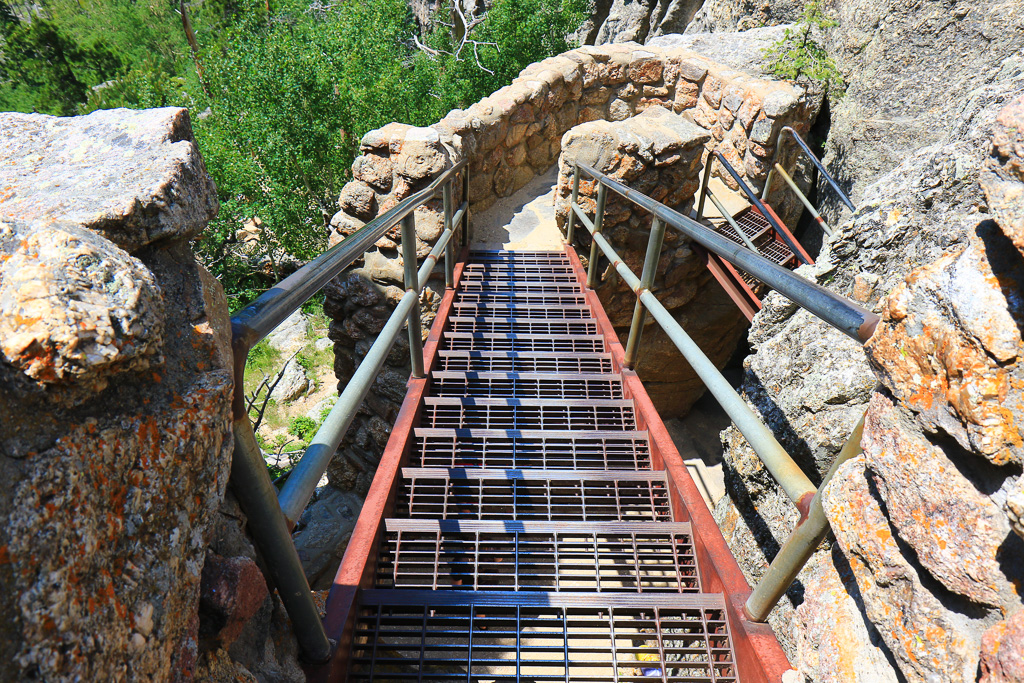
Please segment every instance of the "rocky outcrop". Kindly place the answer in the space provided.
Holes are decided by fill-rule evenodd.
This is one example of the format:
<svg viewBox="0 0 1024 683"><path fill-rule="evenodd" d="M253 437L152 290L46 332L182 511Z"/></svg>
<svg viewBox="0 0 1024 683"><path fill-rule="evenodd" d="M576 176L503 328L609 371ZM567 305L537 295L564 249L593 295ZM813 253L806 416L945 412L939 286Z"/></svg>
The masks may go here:
<svg viewBox="0 0 1024 683"><path fill-rule="evenodd" d="M137 112L107 111L72 119L16 114L0 114L0 351L0 461L6 484L0 505L0 574L5 588L0 603L3 680L188 680L197 663L200 586L210 527L223 498L231 456L229 401L232 384L226 299L218 283L193 259L187 240L199 234L217 210L217 195L193 140L187 113L179 108Z"/></svg>
<svg viewBox="0 0 1024 683"><path fill-rule="evenodd" d="M911 681L975 680L979 669L990 681L1012 676L1014 656L1001 648L1016 642L1012 615L1019 614L1024 548L1017 533L1021 509L1018 373L1024 264L1013 242L1017 162L1018 103L999 111L1021 82L1014 78L987 85L984 99L970 98L945 131L946 141L919 149L885 177L860 192L860 207L824 247L816 265L799 270L829 288L858 300L883 315L878 331L864 348L773 294L751 327L750 342L756 353L745 362L744 393L811 476L821 478L865 408L864 454L844 465L824 491L825 508L837 540L831 550L819 550L770 620L800 671L814 681L846 681L870 674ZM723 435L730 497L715 512L748 576L756 581L792 528L795 513L739 435L730 429Z"/></svg>
<svg viewBox="0 0 1024 683"><path fill-rule="evenodd" d="M189 245L219 208L215 190L192 136L188 113L182 109L104 111L75 118L0 113L0 416L0 469L7 484L0 498L0 580L5 588L0 599L0 680L188 680L207 677L212 661L226 677L292 671L274 680L303 680L292 635L277 632L277 650L270 635L276 605L243 531L244 517L225 495L232 453L230 402L232 389L230 331L226 299L218 282L195 260Z"/></svg>
<svg viewBox="0 0 1024 683"><path fill-rule="evenodd" d="M825 162L858 204L869 186L925 146L941 143L963 120L964 111L979 113L997 103L1003 84L1020 77L1024 64L1019 38L1024 22L1019 4L993 0L955 5L939 0L880 2L865 0L857 2L825 2L822 7L838 24L819 34L819 39L844 76L847 86L845 96L832 103ZM687 28L686 33L727 32L798 21L805 3L792 0L771 0L756 3L749 0L706 0ZM840 215L840 205L819 185L827 219Z"/></svg>
<svg viewBox="0 0 1024 683"><path fill-rule="evenodd" d="M651 38L667 34L682 33L702 4L702 0L597 0L591 14L577 33L581 44L603 44L629 42L646 43Z"/></svg>

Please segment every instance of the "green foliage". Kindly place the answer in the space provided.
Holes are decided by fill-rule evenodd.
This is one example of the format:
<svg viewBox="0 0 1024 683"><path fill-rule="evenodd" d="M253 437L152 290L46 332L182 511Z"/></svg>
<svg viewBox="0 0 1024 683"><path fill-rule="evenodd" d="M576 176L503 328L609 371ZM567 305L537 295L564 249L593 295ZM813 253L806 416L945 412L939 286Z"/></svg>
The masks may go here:
<svg viewBox="0 0 1024 683"><path fill-rule="evenodd" d="M251 349L247 358L246 365L247 373L255 375L261 372L267 373L280 362L281 353L276 349L270 346L266 339L259 342Z"/></svg>
<svg viewBox="0 0 1024 683"><path fill-rule="evenodd" d="M509 83L528 64L572 47L564 37L579 25L587 10L587 0L494 0L462 49L452 27L439 22L415 44L417 28L406 0L333 0L330 4L305 0L215 0L188 3L181 0L43 0L17 15L9 0L0 0L0 108L68 115L115 107L183 106L190 109L195 136L219 193L221 211L195 246L200 257L225 286L232 309L238 309L282 277L281 256L309 259L326 247L326 225L335 210L338 193L348 179L361 136L393 120L425 126ZM258 217L264 227L255 243L239 244L236 233L248 221ZM193 50L185 25L193 27Z"/></svg>
<svg viewBox="0 0 1024 683"><path fill-rule="evenodd" d="M292 419L288 429L289 433L297 437L306 443L314 436L318 428L317 422L306 416L299 416Z"/></svg>
<svg viewBox="0 0 1024 683"><path fill-rule="evenodd" d="M794 81L803 78L820 83L830 95L837 98L843 95L845 88L843 76L825 49L813 36L814 30L822 30L837 26L836 22L825 15L821 0L810 0L806 3L800 22L793 28L787 28L782 39L764 51L764 56L769 60L768 67L771 72L780 77Z"/></svg>
<svg viewBox="0 0 1024 683"><path fill-rule="evenodd" d="M54 21L39 17L29 21L20 19L9 5L0 1L0 108L63 115L74 114L80 102L85 100L91 88L117 73L121 66L121 60L101 36L94 36L80 42Z"/></svg>

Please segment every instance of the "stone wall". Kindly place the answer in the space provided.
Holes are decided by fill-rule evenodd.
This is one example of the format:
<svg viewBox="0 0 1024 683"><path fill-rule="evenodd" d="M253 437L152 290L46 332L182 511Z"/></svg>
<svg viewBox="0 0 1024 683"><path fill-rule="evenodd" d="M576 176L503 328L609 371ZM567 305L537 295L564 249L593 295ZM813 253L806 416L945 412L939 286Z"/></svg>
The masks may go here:
<svg viewBox="0 0 1024 683"><path fill-rule="evenodd" d="M673 208L690 204L698 187L703 152L711 136L707 131L662 107L652 107L634 117L618 122L594 121L572 128L562 139L555 213L562 230L569 214L573 163L587 164ZM680 232L667 229L652 289L660 301L681 320L695 340L718 365L725 364L746 327L746 319L706 268L703 259ZM637 368L653 401L664 416L684 415L703 392L703 385L659 326L648 317ZM649 213L611 191L606 198L603 231L623 260L638 275L642 272L652 219ZM596 291L624 340L631 320L636 297L608 265ZM592 217L596 206L597 183L585 179L580 182L579 203ZM577 220L584 260L589 253L589 234Z"/></svg>
<svg viewBox="0 0 1024 683"><path fill-rule="evenodd" d="M353 168L354 179L340 192L339 211L331 221L331 244L339 241L420 188L461 158L469 159L471 213L484 211L499 198L508 196L551 167L560 156L562 136L574 126L594 120L622 121L655 106L686 115L709 132L709 146L722 152L753 187L761 189L780 129L789 124L805 134L817 114L821 97L786 83L775 82L715 63L681 48L643 48L633 43L580 48L527 67L515 81L465 110L453 110L441 121L425 129L394 123L364 135ZM327 287L326 311L333 319L331 337L335 341L337 377L343 386L392 311L403 278L397 226L366 255L361 268ZM387 429L404 394L408 368L404 342L398 343L355 423L332 471L332 480L347 490L366 490L386 440ZM688 329L708 328L710 340L725 318L731 319L734 305L711 287L712 299L688 317ZM417 255L423 257L442 228L439 199L417 212ZM652 335L645 347L648 359L676 356L668 340ZM725 361L734 349L737 325L708 352ZM424 330L440 300L441 286L434 281L424 299ZM633 303L611 298L605 304L614 320L630 315ZM775 199L784 218L793 217L796 199L780 190ZM735 188L735 182L716 164L713 172ZM683 268L671 277L703 276ZM794 152L788 143L781 158L787 161Z"/></svg>
<svg viewBox="0 0 1024 683"><path fill-rule="evenodd" d="M218 207L215 189L192 137L188 113L183 109L111 110L76 118L0 113L0 467L5 484L0 500L0 681L190 680L205 671L210 654L235 676L241 669L225 651L258 608L275 608L240 526L238 510L222 506L231 463L230 398L232 390L230 332L226 301L220 285L193 257L188 240L198 237ZM279 653L288 658L287 640Z"/></svg>

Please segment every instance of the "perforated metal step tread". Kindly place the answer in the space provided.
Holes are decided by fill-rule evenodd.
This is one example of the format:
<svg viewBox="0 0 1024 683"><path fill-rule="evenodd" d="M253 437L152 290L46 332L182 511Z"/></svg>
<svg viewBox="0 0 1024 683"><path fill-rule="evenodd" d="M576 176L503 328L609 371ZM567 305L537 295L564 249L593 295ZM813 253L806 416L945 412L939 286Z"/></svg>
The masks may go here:
<svg viewBox="0 0 1024 683"><path fill-rule="evenodd" d="M402 470L392 517L386 520L374 577L376 588L361 591L348 681L597 681L732 682L738 680L722 596L702 593L696 548L689 523L675 521L668 476L652 458L649 432L639 428L635 403L624 395L623 381L570 260L561 252L472 251L462 274L411 440L413 445Z"/></svg>

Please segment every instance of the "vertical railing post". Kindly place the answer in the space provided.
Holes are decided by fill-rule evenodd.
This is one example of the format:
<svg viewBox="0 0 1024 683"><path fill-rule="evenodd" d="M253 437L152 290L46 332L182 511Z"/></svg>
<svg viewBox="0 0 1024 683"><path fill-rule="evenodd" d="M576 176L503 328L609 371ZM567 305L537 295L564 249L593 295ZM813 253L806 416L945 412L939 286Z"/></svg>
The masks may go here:
<svg viewBox="0 0 1024 683"><path fill-rule="evenodd" d="M651 288L656 274L665 232L665 224L661 219L653 217L650 235L641 277L640 288L636 293L638 298L634 310L630 331L625 352L624 365L629 368L634 368L637 359L638 351L646 318L646 310L639 299L643 292Z"/></svg>
<svg viewBox="0 0 1024 683"><path fill-rule="evenodd" d="M607 187L598 180L598 189L594 222L594 235L600 234L603 226L603 219L607 194ZM596 288L598 277L598 272L597 265L599 249L597 241L592 239L592 243L588 268L587 283L587 288L592 289Z"/></svg>
<svg viewBox="0 0 1024 683"><path fill-rule="evenodd" d="M709 153L703 172L697 209L695 218L699 223L703 217L703 211L706 197L708 193L708 186L713 158L713 156Z"/></svg>
<svg viewBox="0 0 1024 683"><path fill-rule="evenodd" d="M452 193L452 187L451 182L446 182L442 189L444 218L443 230L446 231L453 228L452 223L453 210ZM444 265L445 275L445 284L446 288L453 288L454 284L454 240L450 238L445 247L445 261Z"/></svg>
<svg viewBox="0 0 1024 683"><path fill-rule="evenodd" d="M462 218L462 246L469 246L469 229L470 201L469 192L470 188L469 173L469 164L467 163L463 169L463 199L466 203L466 209Z"/></svg>
<svg viewBox="0 0 1024 683"><path fill-rule="evenodd" d="M574 163L573 168L573 179L567 229L566 234L566 243L572 246L574 239L574 234L576 218L575 210L573 207L577 204L578 200L580 173L578 166Z"/></svg>
<svg viewBox="0 0 1024 683"><path fill-rule="evenodd" d="M404 283L406 290L419 294L416 247L415 213L411 212L402 219L402 250L404 270ZM409 314L408 323L409 342L412 372L412 378L424 378L422 339L420 313L418 302L412 308Z"/></svg>

